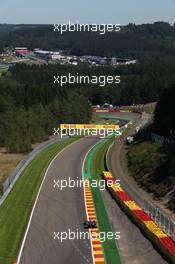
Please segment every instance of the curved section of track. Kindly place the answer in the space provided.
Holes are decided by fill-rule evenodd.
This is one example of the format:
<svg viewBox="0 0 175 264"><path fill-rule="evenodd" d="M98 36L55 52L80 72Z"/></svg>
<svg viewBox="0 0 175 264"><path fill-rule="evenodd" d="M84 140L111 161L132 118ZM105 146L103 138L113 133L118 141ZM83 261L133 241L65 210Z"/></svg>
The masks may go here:
<svg viewBox="0 0 175 264"><path fill-rule="evenodd" d="M47 264L49 263L54 264L63 263L70 264L79 263L83 264L92 263L92 257L90 244L90 240L73 240L67 239L62 243L56 238L54 241L54 232L68 232L69 228L73 232L78 232L83 231L83 223L86 218L86 213L84 201L83 188L67 188L61 191L59 188L54 188L53 185L54 180L68 180L68 178L75 180L82 179L82 167L83 159L88 150L98 141L98 139L92 138L86 138L78 141L66 149L55 158L48 171L36 206L27 237L21 257L20 264L40 264L38 263Z"/></svg>
<svg viewBox="0 0 175 264"><path fill-rule="evenodd" d="M102 118L113 119L117 119L126 120L135 121L139 119L141 115L137 113L119 112L121 113L115 112L111 113L93 113L96 115Z"/></svg>
<svg viewBox="0 0 175 264"><path fill-rule="evenodd" d="M78 188L66 189L62 191L53 188L53 183L54 179L82 179L82 167L84 158L89 149L99 141L97 138L85 138L76 142L58 155L48 170L34 213L21 257L20 264L40 264L38 263L47 264L75 264L73 263L82 264L92 264L93 260L92 259L91 244L89 240L70 240L68 239L62 243L56 239L54 241L54 232L63 232L69 229L74 232L79 231L83 231L83 223L86 218L86 211L84 201L84 197L83 188ZM121 234L121 238L119 242L119 247L126 264L147 264L145 263L155 264L159 263L162 264L166 263L160 256L152 246L150 242L142 235L138 229L111 199L105 190L103 197L107 206L106 208L111 221L114 232L120 230ZM116 119L118 118L114 113Z"/></svg>

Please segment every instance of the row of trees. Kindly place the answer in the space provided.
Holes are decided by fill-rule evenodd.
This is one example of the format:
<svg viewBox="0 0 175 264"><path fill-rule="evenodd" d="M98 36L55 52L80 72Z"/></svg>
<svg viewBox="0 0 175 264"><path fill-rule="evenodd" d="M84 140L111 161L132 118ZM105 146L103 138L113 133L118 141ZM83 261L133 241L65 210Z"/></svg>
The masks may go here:
<svg viewBox="0 0 175 264"><path fill-rule="evenodd" d="M157 101L164 90L172 86L175 81L175 27L163 22L141 25L130 24L123 27L119 33L108 33L104 35L99 35L99 33L66 33L63 35L53 32L53 26L49 25L21 25L17 26L11 25L0 25L0 49L15 46L26 46L30 48L34 48L39 47L47 50L51 49L55 50L66 49L68 53L80 55L85 54L105 56L129 57L137 58L139 63L135 65L122 66L114 68L108 67L92 67L80 66L76 67L55 65L34 66L29 66L22 64L11 67L7 75L4 75L0 82L0 146L6 146L9 151L30 151L32 143L39 141L45 140L51 132L53 128L61 122L75 122L84 123L89 122L91 116L90 109L90 103L95 104L103 104L107 102L118 105L146 103L152 101ZM68 84L62 87L58 84L53 85L53 75L67 75L69 72L73 74L86 75L121 75L121 85L108 84L104 88L97 85L82 85L78 84L72 85ZM166 135L166 131L161 132L160 129L162 125L159 121L162 115L162 111L158 108L155 117L155 127L156 131ZM171 127L168 127L168 131L171 131ZM158 106L162 104L161 101Z"/></svg>
<svg viewBox="0 0 175 264"><path fill-rule="evenodd" d="M41 98L44 91L38 94L34 91L38 86L30 86L30 92L27 90L29 86L22 85L14 86L12 85L4 86L4 84L0 86L0 146L5 146L9 152L30 152L33 143L44 141L53 133L53 127L57 128L60 122L71 123L77 122L80 123L86 123L90 121L91 115L90 106L87 98L75 92L71 92L60 97L54 94L46 101L47 95L46 93L43 101Z"/></svg>
<svg viewBox="0 0 175 264"><path fill-rule="evenodd" d="M175 61L168 58L157 61L153 60L149 62L134 64L136 65L120 66L115 68L109 67L95 67L79 66L77 67L57 65L46 65L38 67L37 65L29 66L22 64L16 65L15 67L9 68L13 79L22 84L26 84L26 89L25 93L26 97L26 101L30 100L35 101L39 96L42 103L46 103L55 95L62 97L71 90L73 90L87 97L92 104L103 104L106 102L118 105L136 104L157 101L163 90L175 83L175 74L174 70L175 66ZM121 81L120 85L116 84L108 84L103 87L96 85L91 85L87 84L83 85L77 84L73 85L68 84L62 87L58 83L53 86L53 76L62 75L68 75L69 72L76 76L77 73L84 76L88 75L90 76L94 75L98 76L105 75L121 75ZM18 94L17 99L21 102L20 96L22 91L19 88L17 94ZM35 89L31 87L35 85ZM22 95L23 99L24 95Z"/></svg>
<svg viewBox="0 0 175 264"><path fill-rule="evenodd" d="M16 27L12 25L11 26L3 25L0 26L0 41L4 47L19 46L26 46L30 48L34 48L39 47L46 50L50 49L52 50L65 49L72 54L81 55L91 54L89 55L128 57L135 57L141 60L155 58L170 56L175 52L175 25L171 26L170 24L162 22L156 22L158 23L139 25L131 24L121 27L121 31L116 33L108 33L104 35L100 35L99 33L91 32L71 32L61 35L57 32L53 31L54 27L51 25L19 25Z"/></svg>

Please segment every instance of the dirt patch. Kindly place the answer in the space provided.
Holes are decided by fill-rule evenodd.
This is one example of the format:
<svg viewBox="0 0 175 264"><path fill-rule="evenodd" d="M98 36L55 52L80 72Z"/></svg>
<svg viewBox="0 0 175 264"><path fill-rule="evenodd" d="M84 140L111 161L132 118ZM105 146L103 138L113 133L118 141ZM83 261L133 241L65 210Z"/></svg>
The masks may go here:
<svg viewBox="0 0 175 264"><path fill-rule="evenodd" d="M25 154L8 153L4 150L6 149L1 148L0 151L0 183L1 185L4 181L9 175L16 167L19 162L24 158Z"/></svg>

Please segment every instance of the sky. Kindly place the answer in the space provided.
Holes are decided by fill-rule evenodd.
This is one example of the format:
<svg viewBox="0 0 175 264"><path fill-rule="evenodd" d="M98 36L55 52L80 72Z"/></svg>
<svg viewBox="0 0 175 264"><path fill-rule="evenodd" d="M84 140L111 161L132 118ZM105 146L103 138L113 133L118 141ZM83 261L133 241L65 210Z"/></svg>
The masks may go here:
<svg viewBox="0 0 175 264"><path fill-rule="evenodd" d="M58 24L71 22L74 23L78 22L83 23L99 23L97 24L106 23L119 24L124 25L130 22L138 24L147 23L151 23L157 21L163 21L171 23L175 23L175 0L85 0L22 0L0 0L0 23L6 23L17 24L21 23L26 24Z"/></svg>

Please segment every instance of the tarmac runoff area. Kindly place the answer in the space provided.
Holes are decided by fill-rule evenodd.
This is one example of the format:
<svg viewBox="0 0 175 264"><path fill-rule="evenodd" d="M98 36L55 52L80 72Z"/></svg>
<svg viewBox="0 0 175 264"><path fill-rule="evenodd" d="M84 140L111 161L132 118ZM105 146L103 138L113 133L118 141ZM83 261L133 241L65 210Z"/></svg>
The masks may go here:
<svg viewBox="0 0 175 264"><path fill-rule="evenodd" d="M120 208L108 192L104 190L103 196L107 212L109 217L111 221L112 227L113 232L120 230L121 234L120 238L118 241L118 246L121 258L123 260L123 264L168 264L156 250L148 239L144 237L137 226L130 221L128 217Z"/></svg>
<svg viewBox="0 0 175 264"><path fill-rule="evenodd" d="M99 139L95 138L85 138L76 142L59 154L49 168L37 202L21 256L20 264L40 264L38 263L47 264L84 264L93 264L90 240L70 240L68 239L63 242L57 239L54 240L54 232L63 232L68 230L85 232L83 223L86 219L86 213L83 188L66 188L62 190L53 187L53 183L55 179L77 179L82 179L82 171L83 159L90 148L97 143ZM113 227L113 232L120 231L121 235L121 239L117 241L125 264L158 264L164 264L166 263L152 246L150 242L141 234L139 230L121 210L107 192L103 190L103 196L105 200L106 208Z"/></svg>

